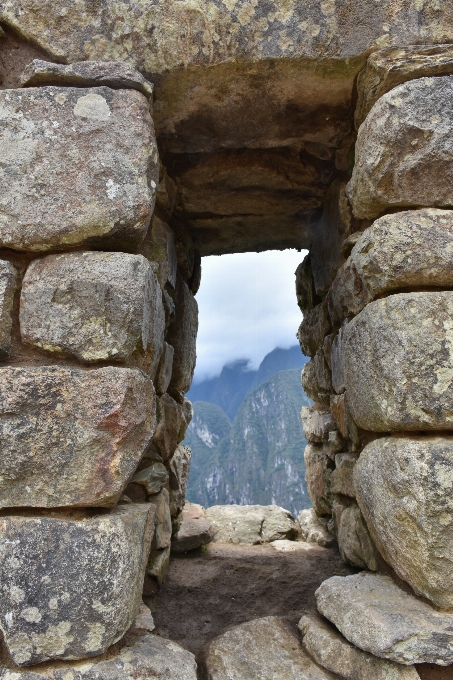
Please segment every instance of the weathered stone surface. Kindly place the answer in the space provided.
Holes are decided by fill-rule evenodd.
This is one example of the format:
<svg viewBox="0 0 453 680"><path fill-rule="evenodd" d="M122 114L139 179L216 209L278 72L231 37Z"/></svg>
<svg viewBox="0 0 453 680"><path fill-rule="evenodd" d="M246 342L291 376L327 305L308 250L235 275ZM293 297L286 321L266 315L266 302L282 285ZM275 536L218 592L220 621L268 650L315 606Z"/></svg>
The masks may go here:
<svg viewBox="0 0 453 680"><path fill-rule="evenodd" d="M331 395L330 400L330 409L333 417L339 429L342 436L350 440L354 452L360 444L360 440L357 426L352 418L345 393L338 395Z"/></svg>
<svg viewBox="0 0 453 680"><path fill-rule="evenodd" d="M152 383L142 371L109 367L89 371L85 371L62 367L16 368L0 368L0 445L2 452L0 467L0 507L28 506L49 507L68 506L111 506L115 504L149 444L155 427L155 398Z"/></svg>
<svg viewBox="0 0 453 680"><path fill-rule="evenodd" d="M134 475L131 480L131 483L142 485L146 490L147 494L155 494L160 492L167 482L169 477L168 473L164 465L158 462L154 462L152 465L142 470Z"/></svg>
<svg viewBox="0 0 453 680"><path fill-rule="evenodd" d="M147 575L154 577L160 585L162 584L168 569L170 559L171 547L169 546L166 548L152 551L149 558L146 571Z"/></svg>
<svg viewBox="0 0 453 680"><path fill-rule="evenodd" d="M298 516L298 520L301 530L302 539L308 543L315 543L323 547L330 547L335 543L335 539L330 533L327 527L327 521L323 521L323 518L318 518L313 508L302 510Z"/></svg>
<svg viewBox="0 0 453 680"><path fill-rule="evenodd" d="M273 677L282 680L326 680L335 677L314 663L301 648L296 630L284 620L277 617L270 616L253 620L235 627L216 638L209 645L205 662L209 680L252 680L268 680Z"/></svg>
<svg viewBox="0 0 453 680"><path fill-rule="evenodd" d="M330 488L332 493L348 496L354 498L356 496L353 478L353 471L358 458L357 454L351 453L340 453L335 456L335 468L332 472L330 480Z"/></svg>
<svg viewBox="0 0 453 680"><path fill-rule="evenodd" d="M209 543L213 540L214 532L210 522L206 519L205 510L199 505L186 502L179 518L180 526L178 532L173 536L171 548L173 552L179 553L193 550Z"/></svg>
<svg viewBox="0 0 453 680"><path fill-rule="evenodd" d="M176 285L177 261L174 233L171 228L162 220L157 215L153 215L150 227L141 248L141 252L151 261L158 264L158 276L161 287L164 288L168 282L173 289ZM158 186L157 192L160 191Z"/></svg>
<svg viewBox="0 0 453 680"><path fill-rule="evenodd" d="M367 526L360 510L357 504L346 505L336 499L332 504L332 514L340 553L345 562L360 568L367 568L371 571L376 571L378 567L379 554L370 536Z"/></svg>
<svg viewBox="0 0 453 680"><path fill-rule="evenodd" d="M215 532L214 541L219 542L256 545L256 544L269 543L276 540L296 537L298 528L294 519L289 512L277 506L261 506L257 505L247 506L230 505L226 506L213 506L206 509L206 517L213 527Z"/></svg>
<svg viewBox="0 0 453 680"><path fill-rule="evenodd" d="M417 45L406 47L392 47L372 53L369 57L365 68L359 75L357 82L357 93L358 97L355 114L355 124L358 129L377 100L392 89L403 83L424 77L447 75L453 73L453 50L451 45Z"/></svg>
<svg viewBox="0 0 453 680"><path fill-rule="evenodd" d="M67 662L49 665L43 665L36 669L0 668L0 680L68 680L69 676L73 680L123 680L128 677L132 677L136 680L159 680L164 677L173 680L197 680L197 669L194 655L171 641L156 635L147 635L142 637L132 646L123 648L117 655L71 663Z"/></svg>
<svg viewBox="0 0 453 680"><path fill-rule="evenodd" d="M4 189L0 198L0 245L14 249L40 251L65 248L82 244L99 245L130 251L142 241L148 227L153 209L158 179L158 154L147 100L139 92L131 90L116 91L106 87L86 89L75 88L42 87L23 90L5 90L0 93L0 107L3 124L0 139L2 151L2 168L0 176Z"/></svg>
<svg viewBox="0 0 453 680"><path fill-rule="evenodd" d="M348 260L338 273L329 294L340 317L356 315L370 302L378 296L390 291L413 287L431 287L435 286L449 288L453 286L452 260L453 256L453 211L436 209L422 209L399 212L384 216L375 221L373 225L360 234Z"/></svg>
<svg viewBox="0 0 453 680"><path fill-rule="evenodd" d="M157 494L149 496L148 499L156 508L155 517L155 530L152 547L159 550L169 547L171 542L172 530L172 525L170 511L170 502L168 490L164 488Z"/></svg>
<svg viewBox="0 0 453 680"><path fill-rule="evenodd" d="M346 326L343 339L346 391L351 414L359 427L377 432L405 430L453 429L452 356L452 334L453 292L421 292L395 295L372 302Z"/></svg>
<svg viewBox="0 0 453 680"><path fill-rule="evenodd" d="M315 511L319 516L331 514L331 499L330 488L333 463L322 447L318 445L308 444L305 449L304 456L306 471L306 477L307 489Z"/></svg>
<svg viewBox="0 0 453 680"><path fill-rule="evenodd" d="M12 324L12 312L14 296L17 284L17 271L13 265L7 261L0 260L0 361L8 358L10 349Z"/></svg>
<svg viewBox="0 0 453 680"><path fill-rule="evenodd" d="M56 658L65 659L78 659L102 654L108 647L120 639L132 624L139 610L144 574L153 532L154 508L147 504L120 506L110 513L95 516L80 512L80 518L70 519L46 516L8 516L0 519L0 544L2 556L0 571L2 594L0 601L0 627L13 661L19 665L29 665Z"/></svg>
<svg viewBox="0 0 453 680"><path fill-rule="evenodd" d="M141 363L154 376L161 356L165 329L165 319L160 286L150 264L143 256L120 253L81 252L61 255L52 255L32 261L24 277L21 295L20 321L22 341L26 343L56 354L73 354L80 360L88 363L107 360L130 361L133 354L143 355Z"/></svg>
<svg viewBox="0 0 453 680"><path fill-rule="evenodd" d="M179 444L176 449L170 461L169 466L170 473L169 477L170 485L170 510L172 517L176 517L184 508L185 498L189 476L192 452L190 448Z"/></svg>
<svg viewBox="0 0 453 680"><path fill-rule="evenodd" d="M343 359L342 344L343 328L341 328L335 337L332 342L331 355L331 366L332 386L334 391L338 394L344 393L345 389L344 368Z"/></svg>
<svg viewBox="0 0 453 680"><path fill-rule="evenodd" d="M134 628L144 630L151 632L155 629L155 625L150 609L142 602L140 605L139 612L136 617L134 621Z"/></svg>
<svg viewBox="0 0 453 680"><path fill-rule="evenodd" d="M453 556L451 540L451 523L453 519L453 499L448 491L453 472L453 437L400 437L380 438L367 445L360 456L354 476L358 501L373 537L382 555L401 577L411 585L415 592L424 596L443 609L453 609L453 577L450 567Z"/></svg>
<svg viewBox="0 0 453 680"><path fill-rule="evenodd" d="M157 403L157 427L152 442L152 449L158 453L165 462L174 454L178 442L179 434L183 417L183 408L168 394L163 394Z"/></svg>
<svg viewBox="0 0 453 680"><path fill-rule="evenodd" d="M157 394L161 395L165 393L168 388L171 378L173 365L174 351L173 347L164 341L160 362L155 381L155 386Z"/></svg>
<svg viewBox="0 0 453 680"><path fill-rule="evenodd" d="M276 551L285 553L303 551L307 552L313 549L314 546L310 546L306 541L301 540L279 539L270 543L270 546Z"/></svg>
<svg viewBox="0 0 453 680"><path fill-rule="evenodd" d="M315 404L309 407L303 407L301 411L301 417L303 426L304 434L308 442L319 444L331 442L333 438L332 435L338 431L336 423L332 415L331 410L318 404Z"/></svg>
<svg viewBox="0 0 453 680"><path fill-rule="evenodd" d="M450 106L453 89L453 75L433 78L423 78L406 83L395 88L378 100L359 131L356 147L356 162L348 189L355 217L373 219L389 208L429 206L434 207L448 207L453 205L453 194L451 182L453 167L451 148L451 127L453 123L453 113Z"/></svg>
<svg viewBox="0 0 453 680"><path fill-rule="evenodd" d="M306 314L299 328L297 336L303 353L308 356L314 357L316 352L323 345L324 337L331 331L331 325L326 302L324 301L313 308L313 310Z"/></svg>
<svg viewBox="0 0 453 680"><path fill-rule="evenodd" d="M318 610L335 625L348 640L361 649L382 658L389 659L401 664L410 665L417 663L433 663L444 666L453 663L453 616L436 611L428 605L403 591L387 576L362 572L355 575L345 577L335 576L323 582L316 592Z"/></svg>
<svg viewBox="0 0 453 680"><path fill-rule="evenodd" d="M136 70L124 63L120 62L87 61L75 62L69 65L57 64L38 59L34 59L26 68L21 77L20 82L22 87L44 86L50 85L57 86L89 87L104 86L114 89L134 89L144 94L147 99L152 101L153 93L153 86Z"/></svg>
<svg viewBox="0 0 453 680"><path fill-rule="evenodd" d="M176 287L176 306L175 319L170 328L170 343L174 349L173 369L170 384L170 388L183 393L188 391L192 381L196 360L196 339L198 328L198 306L196 301L182 277L178 275Z"/></svg>
<svg viewBox="0 0 453 680"><path fill-rule="evenodd" d="M301 375L302 386L308 396L315 401L329 405L330 401L330 395L333 390L331 380L331 373L324 356L322 349L319 349L314 356L304 367Z"/></svg>
<svg viewBox="0 0 453 680"><path fill-rule="evenodd" d="M310 313L319 300L316 295L314 287L311 259L310 254L307 254L303 261L297 268L295 274L295 278L296 296L299 307L304 316Z"/></svg>
<svg viewBox="0 0 453 680"><path fill-rule="evenodd" d="M396 664L390 661L378 658L353 646L328 622L323 618L312 615L302 617L297 626L303 636L303 647L313 660L321 666L347 680L418 680L419 676L415 668Z"/></svg>

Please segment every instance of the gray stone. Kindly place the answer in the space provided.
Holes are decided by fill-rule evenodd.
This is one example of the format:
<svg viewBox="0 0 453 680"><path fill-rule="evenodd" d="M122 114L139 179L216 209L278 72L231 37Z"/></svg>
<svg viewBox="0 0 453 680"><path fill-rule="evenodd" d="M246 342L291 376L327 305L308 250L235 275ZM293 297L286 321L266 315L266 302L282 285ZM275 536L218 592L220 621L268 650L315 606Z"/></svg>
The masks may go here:
<svg viewBox="0 0 453 680"><path fill-rule="evenodd" d="M308 442L318 444L327 443L332 439L331 435L337 431L337 426L329 408L317 404L307 407L303 407L301 411L301 417L303 426L304 434Z"/></svg>
<svg viewBox="0 0 453 680"><path fill-rule="evenodd" d="M192 381L196 360L196 339L198 328L198 306L194 297L180 275L178 274L176 288L176 304L175 319L170 328L170 343L174 348L173 368L170 387L178 392L184 393L188 391Z"/></svg>
<svg viewBox="0 0 453 680"><path fill-rule="evenodd" d="M453 556L453 548L451 540L451 524L453 520L453 500L449 491L453 472L453 437L416 437L397 436L378 439L367 445L360 455L354 475L358 501L379 551L400 577L409 583L416 593L424 596L442 609L453 610L453 576L450 566Z"/></svg>
<svg viewBox="0 0 453 680"><path fill-rule="evenodd" d="M330 332L331 328L330 319L328 313L326 301L316 306L309 312L305 316L299 328L297 335L303 354L313 357L319 348L323 346L324 337Z"/></svg>
<svg viewBox="0 0 453 680"><path fill-rule="evenodd" d="M0 465L0 507L28 506L47 507L74 506L114 506L149 444L155 427L155 398L152 383L142 371L110 367L87 371L55 366L30 368L22 367L0 368L0 446L2 453Z"/></svg>
<svg viewBox="0 0 453 680"><path fill-rule="evenodd" d="M162 463L156 462L150 466L136 473L131 479L131 483L140 484L146 489L147 494L154 494L159 493L166 484L168 480L169 476L165 467Z"/></svg>
<svg viewBox="0 0 453 680"><path fill-rule="evenodd" d="M211 542L214 536L214 531L210 523L206 518L204 509L199 505L186 502L181 514L178 518L180 525L178 532L173 536L171 548L172 552L180 553L190 551L198 548Z"/></svg>
<svg viewBox="0 0 453 680"><path fill-rule="evenodd" d="M344 369L342 347L342 343L343 329L341 328L333 340L331 351L331 368L332 384L333 390L338 394L345 392L345 386Z"/></svg>
<svg viewBox="0 0 453 680"><path fill-rule="evenodd" d="M177 445L183 417L183 408L168 394L163 394L161 398L157 400L157 427L152 442L152 449L160 455L164 461L169 460L174 453Z"/></svg>
<svg viewBox="0 0 453 680"><path fill-rule="evenodd" d="M17 271L13 265L7 261L0 260L0 361L6 360L9 356L11 341L12 319L12 312L15 292L17 284Z"/></svg>
<svg viewBox="0 0 453 680"><path fill-rule="evenodd" d="M152 551L149 558L146 571L147 575L154 577L160 586L162 584L168 570L170 559L171 547L169 546L166 548Z"/></svg>
<svg viewBox="0 0 453 680"><path fill-rule="evenodd" d="M50 256L32 261L27 270L22 285L20 316L21 337L24 342L54 354L73 354L80 360L88 363L110 360L129 362L134 353L139 355L141 364L153 377L156 372L162 351L165 329L165 319L160 286L149 262L141 255L107 252L82 252Z"/></svg>
<svg viewBox="0 0 453 680"><path fill-rule="evenodd" d="M162 220L157 215L153 215L150 227L141 248L141 252L150 260L158 264L158 276L161 287L164 288L167 283L174 289L176 285L177 263L174 234L171 228Z"/></svg>
<svg viewBox="0 0 453 680"><path fill-rule="evenodd" d="M179 444L176 449L170 461L169 465L170 477L169 475L170 487L170 511L172 517L176 517L184 508L185 498L189 476L192 452L190 448Z"/></svg>
<svg viewBox="0 0 453 680"><path fill-rule="evenodd" d="M301 530L302 539L308 543L315 543L323 547L331 547L335 544L335 539L330 533L327 526L327 521L323 520L323 518L318 518L313 508L301 510L298 520Z"/></svg>
<svg viewBox="0 0 453 680"><path fill-rule="evenodd" d="M356 575L344 577L335 576L323 582L316 592L317 607L321 614L331 621L349 641L361 649L382 658L386 658L401 664L433 663L443 666L453 664L453 616L436 610L402 590L387 576L362 572Z"/></svg>
<svg viewBox="0 0 453 680"><path fill-rule="evenodd" d="M436 430L453 428L453 393L451 387L453 379L452 361L453 341L452 330L453 292L420 292L395 295L372 302L346 326L343 338L343 350L347 399L352 416L359 427L376 432L385 432L401 430Z"/></svg>
<svg viewBox="0 0 453 680"><path fill-rule="evenodd" d="M319 349L314 356L304 367L301 375L302 386L308 396L315 401L329 405L330 401L330 395L333 390L331 380L331 373L324 356L322 349Z"/></svg>
<svg viewBox="0 0 453 680"><path fill-rule="evenodd" d="M350 441L351 451L356 451L360 445L360 439L356 423L354 421L351 415L347 400L346 393L343 393L339 395L331 395L330 400L330 410L342 436ZM337 449L336 453L342 449Z"/></svg>
<svg viewBox="0 0 453 680"><path fill-rule="evenodd" d="M0 93L2 166L0 176L4 189L0 198L0 246L21 250L45 251L86 244L126 250L134 249L144 238L153 210L158 179L158 154L148 103L143 95L133 90L116 91L106 87L84 88L39 87L20 90L4 90Z"/></svg>
<svg viewBox="0 0 453 680"><path fill-rule="evenodd" d="M358 459L358 455L353 453L340 453L335 456L335 468L332 472L330 480L331 487L331 492L335 494L339 494L355 498L356 494L354 485L353 476L354 467Z"/></svg>
<svg viewBox="0 0 453 680"><path fill-rule="evenodd" d="M323 447L313 444L308 444L305 449L304 453L304 457L306 472L306 479L307 489L314 508L317 515L331 515L331 498L330 487L333 464Z"/></svg>
<svg viewBox="0 0 453 680"><path fill-rule="evenodd" d="M337 540L341 556L345 562L354 566L361 568L367 568L371 571L376 571L378 567L379 554L373 542L364 519L358 505L354 503L347 505L336 499L332 504L332 512Z"/></svg>
<svg viewBox="0 0 453 680"><path fill-rule="evenodd" d="M382 294L406 288L435 286L449 288L453 287L453 210L425 209L398 212L384 216L375 221L373 225L360 234L348 260L338 273L329 293L332 302L340 318L357 314L371 301Z"/></svg>
<svg viewBox="0 0 453 680"><path fill-rule="evenodd" d="M2 557L0 564L0 577L2 593L0 600L0 625L9 653L17 665L31 665L51 659L78 659L102 654L111 645L120 639L132 624L139 610L145 569L153 531L154 508L148 505L120 506L109 514L95 515L91 512L79 510L71 520L56 516L22 515L3 517L0 521L0 546Z"/></svg>
<svg viewBox="0 0 453 680"><path fill-rule="evenodd" d="M139 612L136 617L133 624L135 629L147 630L148 632L152 632L155 628L154 621L150 609L142 602L140 606Z"/></svg>
<svg viewBox="0 0 453 680"><path fill-rule="evenodd" d="M227 505L223 506L213 506L206 509L206 519L211 523L215 532L214 541L219 542L254 545L258 544L269 543L276 540L296 537L298 528L294 519L289 512L275 505L265 506L254 505L248 506Z"/></svg>
<svg viewBox="0 0 453 680"><path fill-rule="evenodd" d="M297 303L304 316L310 313L313 309L316 303L317 298L315 293L310 254L308 254L297 268L295 274L295 282Z"/></svg>
<svg viewBox="0 0 453 680"><path fill-rule="evenodd" d="M157 394L162 395L167 391L171 378L173 365L174 353L173 347L166 342L164 342L160 362L155 380L155 386Z"/></svg>
<svg viewBox="0 0 453 680"><path fill-rule="evenodd" d="M166 677L175 680L197 680L197 668L194 655L171 641L156 635L147 635L142 637L131 646L125 646L114 656L110 655L96 659L88 659L78 662L61 662L57 665L43 665L36 669L0 668L0 680L70 680L123 680L132 676L136 680L161 680Z"/></svg>
<svg viewBox="0 0 453 680"><path fill-rule="evenodd" d="M152 545L153 549L161 550L170 546L172 533L172 524L170 512L170 502L168 490L164 488L159 493L148 497L149 502L156 506L155 519L155 531Z"/></svg>
<svg viewBox="0 0 453 680"><path fill-rule="evenodd" d="M313 660L321 666L347 680L418 680L419 676L414 667L408 667L386 660L378 658L357 648L350 643L330 624L324 619L314 615L301 617L298 627L303 637L303 647Z"/></svg>
<svg viewBox="0 0 453 680"><path fill-rule="evenodd" d="M348 189L355 217L373 219L389 209L400 207L448 207L453 205L452 177L453 173L451 130L453 115L450 104L453 91L453 75L409 81L393 89L379 99L360 128L357 139L354 170Z"/></svg>
<svg viewBox="0 0 453 680"><path fill-rule="evenodd" d="M90 87L103 86L115 89L134 89L139 91L152 103L153 85L144 78L138 71L124 63L120 62L86 61L75 62L68 65L52 63L35 58L25 69L20 79L21 87L34 87L51 85L55 86Z"/></svg>
<svg viewBox="0 0 453 680"><path fill-rule="evenodd" d="M206 656L207 677L211 680L265 680L276 678L280 680L327 680L335 677L315 664L301 648L295 628L281 618L269 616L244 623L229 630L213 640L209 645Z"/></svg>

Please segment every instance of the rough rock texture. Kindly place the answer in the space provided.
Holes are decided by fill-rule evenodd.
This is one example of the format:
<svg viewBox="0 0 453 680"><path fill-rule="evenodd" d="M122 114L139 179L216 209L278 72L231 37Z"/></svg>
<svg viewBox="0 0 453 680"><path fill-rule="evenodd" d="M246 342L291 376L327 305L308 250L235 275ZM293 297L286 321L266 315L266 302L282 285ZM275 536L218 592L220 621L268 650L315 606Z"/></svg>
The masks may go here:
<svg viewBox="0 0 453 680"><path fill-rule="evenodd" d="M373 537L382 555L401 577L411 585L416 593L423 595L442 609L453 610L453 578L450 566L453 559L453 549L451 539L451 524L453 520L453 501L449 491L453 474L453 437L398 437L394 436L376 440L367 445L360 456L354 476L358 501Z"/></svg>
<svg viewBox="0 0 453 680"><path fill-rule="evenodd" d="M418 45L407 47L392 47L372 53L369 57L365 69L360 72L357 83L357 89L358 99L355 112L355 124L358 129L377 100L392 89L403 83L423 77L447 75L453 73L453 49L451 45Z"/></svg>
<svg viewBox="0 0 453 680"><path fill-rule="evenodd" d="M429 430L453 428L453 400L451 386L453 378L452 364L453 338L452 334L453 292L421 292L395 295L372 302L346 326L343 338L346 390L350 410L355 421L359 427L376 432L384 432L400 430Z"/></svg>
<svg viewBox="0 0 453 680"><path fill-rule="evenodd" d="M150 264L143 256L118 253L81 252L61 255L53 255L33 261L28 268L24 278L21 295L20 319L21 335L24 342L53 353L70 354L87 363L109 360L128 362L133 354L143 355L142 364L154 378L162 351L165 329L165 319L160 286Z"/></svg>
<svg viewBox="0 0 453 680"><path fill-rule="evenodd" d="M315 664L301 649L296 630L286 622L278 617L269 616L247 622L231 629L212 641L207 649L206 660L207 677L211 680L252 680L268 680L273 677L282 680L326 680L335 677Z"/></svg>
<svg viewBox="0 0 453 680"><path fill-rule="evenodd" d="M172 525L169 502L169 495L168 490L164 488L157 494L148 496L148 500L156 507L155 516L155 531L152 548L159 550L170 547L172 532Z"/></svg>
<svg viewBox="0 0 453 680"><path fill-rule="evenodd" d="M17 271L13 265L8 261L0 260L0 361L7 359L10 351L12 322L12 311L14 298L17 282Z"/></svg>
<svg viewBox="0 0 453 680"><path fill-rule="evenodd" d="M353 479L353 473L354 467L358 459L358 455L351 453L340 453L335 456L335 468L332 472L330 479L330 489L332 493L348 496L354 498L356 495Z"/></svg>
<svg viewBox="0 0 453 680"><path fill-rule="evenodd" d="M166 484L169 477L168 473L164 465L159 462L155 462L151 465L141 470L134 475L131 480L131 483L142 485L145 489L147 494L154 494L159 493Z"/></svg>
<svg viewBox="0 0 453 680"><path fill-rule="evenodd" d="M180 275L178 275L176 286L176 306L175 319L170 328L170 343L174 349L173 369L170 384L170 388L183 393L188 391L192 381L196 360L196 339L198 328L198 306L194 297Z"/></svg>
<svg viewBox="0 0 453 680"><path fill-rule="evenodd" d="M131 646L126 646L116 655L105 658L85 660L72 663L67 662L56 665L44 665L35 670L21 669L0 669L0 680L70 680L123 680L128 677L132 677L136 680L160 680L167 677L173 680L196 680L197 674L195 658L191 653L171 641L156 635L147 635L142 637Z"/></svg>
<svg viewBox="0 0 453 680"><path fill-rule="evenodd" d="M312 616L303 616L299 622L298 627L303 637L303 647L315 662L330 671L337 674L346 680L418 680L419 676L415 668L403 666L390 661L378 658L355 647L351 644L330 624L324 618Z"/></svg>
<svg viewBox="0 0 453 680"><path fill-rule="evenodd" d="M326 302L324 301L315 307L309 313L305 315L303 320L299 328L297 335L303 354L314 357L318 349L322 346L324 338L331 330L331 325Z"/></svg>
<svg viewBox="0 0 453 680"><path fill-rule="evenodd" d="M211 542L214 536L214 531L210 523L206 518L205 512L202 506L186 502L181 514L178 518L180 525L178 532L172 538L171 550L176 553L185 552L196 549Z"/></svg>
<svg viewBox="0 0 453 680"><path fill-rule="evenodd" d="M306 471L306 482L309 495L316 513L321 516L327 514L331 514L331 500L330 487L333 464L329 457L321 446L309 444L305 447L304 456Z"/></svg>
<svg viewBox="0 0 453 680"><path fill-rule="evenodd" d="M150 260L158 264L158 276L161 287L164 288L167 282L174 289L176 285L177 263L177 259L174 234L171 228L162 220L157 215L153 215L150 227L141 248L142 253ZM161 182L157 188L156 201L157 208L160 195Z"/></svg>
<svg viewBox="0 0 453 680"><path fill-rule="evenodd" d="M298 520L301 530L302 539L308 543L316 543L323 547L330 547L335 543L335 539L330 533L327 527L327 521L318 518L313 508L302 510L298 517Z"/></svg>
<svg viewBox="0 0 453 680"><path fill-rule="evenodd" d="M301 411L301 417L303 426L304 434L308 442L317 444L328 443L333 443L336 439L336 435L338 432L338 428L330 410L317 403L309 407L303 407Z"/></svg>
<svg viewBox="0 0 453 680"><path fill-rule="evenodd" d="M73 63L69 65L57 64L35 59L25 69L20 80L22 87L44 86L51 85L56 86L89 87L104 86L114 89L134 89L144 94L147 99L152 101L153 87L138 71L121 62L86 61Z"/></svg>
<svg viewBox="0 0 453 680"><path fill-rule="evenodd" d="M361 512L357 504L346 505L337 500L332 505L332 512L338 544L341 556L347 563L360 568L367 568L371 571L376 571L378 567L379 554L370 536L368 529Z"/></svg>
<svg viewBox="0 0 453 680"><path fill-rule="evenodd" d="M329 405L330 399L330 394L333 390L331 380L331 373L327 363L322 349L319 349L311 360L304 366L301 378L302 386L309 397L315 401Z"/></svg>
<svg viewBox="0 0 453 680"><path fill-rule="evenodd" d="M0 519L0 544L2 556L0 571L2 594L0 601L0 627L13 661L19 665L30 665L54 658L67 659L78 659L102 654L108 647L120 639L132 624L139 610L144 574L154 526L154 507L144 504L117 507L110 513L91 517L87 512L77 519L67 519L45 516L8 516Z"/></svg>
<svg viewBox="0 0 453 680"><path fill-rule="evenodd" d="M335 576L323 582L316 592L318 610L335 625L347 639L361 649L382 658L386 658L408 666L417 663L433 663L444 666L453 663L453 616L439 612L398 588L389 577L365 572L345 577Z"/></svg>
<svg viewBox="0 0 453 680"><path fill-rule="evenodd" d="M277 506L247 506L230 505L226 506L213 506L206 509L206 518L211 524L215 532L214 541L221 542L253 545L271 542L280 539L295 538L297 534L297 526L293 517L289 512Z"/></svg>
<svg viewBox="0 0 453 680"><path fill-rule="evenodd" d="M174 348L166 342L164 342L160 362L155 381L155 386L157 394L161 395L165 393L170 383L173 368Z"/></svg>
<svg viewBox="0 0 453 680"><path fill-rule="evenodd" d="M381 217L360 235L345 265L339 269L329 294L330 300L340 318L357 314L370 302L378 296L390 291L413 287L453 287L453 211L436 209L423 209L399 212Z"/></svg>
<svg viewBox="0 0 453 680"><path fill-rule="evenodd" d="M157 403L157 425L152 444L152 449L161 456L164 461L168 460L173 456L178 442L183 416L183 411L182 406L175 401L169 394L163 394Z"/></svg>
<svg viewBox="0 0 453 680"><path fill-rule="evenodd" d="M453 114L450 104L453 91L453 75L433 78L423 78L400 85L379 99L360 128L356 146L356 160L352 177L348 189L355 217L373 219L389 208L426 206L437 207L448 207L453 205L452 177L453 169L451 142L451 127L453 123Z"/></svg>
<svg viewBox="0 0 453 680"><path fill-rule="evenodd" d="M162 584L168 569L170 558L171 549L169 545L168 547L163 549L152 551L149 558L146 571L147 575L154 577L160 585Z"/></svg>
<svg viewBox="0 0 453 680"><path fill-rule="evenodd" d="M184 509L185 498L190 470L190 464L192 453L190 448L182 445L178 445L169 464L170 476L169 475L170 485L170 511L173 518Z"/></svg>
<svg viewBox="0 0 453 680"><path fill-rule="evenodd" d="M155 425L155 398L152 382L141 371L110 367L87 371L62 367L14 368L0 368L0 444L2 452L0 467L0 507L28 506L53 507L70 505L85 506L111 506L115 504L151 439Z"/></svg>
<svg viewBox="0 0 453 680"><path fill-rule="evenodd" d="M139 612L136 617L133 625L134 629L145 630L151 632L155 629L154 621L149 607L142 602L140 605Z"/></svg>
<svg viewBox="0 0 453 680"><path fill-rule="evenodd" d="M75 88L41 87L22 90L5 90L0 93L2 166L0 176L4 189L0 198L0 245L8 248L39 251L65 248L82 244L94 244L131 250L141 242L150 222L158 180L158 154L147 100L139 92L131 90L116 91L106 87L85 89Z"/></svg>

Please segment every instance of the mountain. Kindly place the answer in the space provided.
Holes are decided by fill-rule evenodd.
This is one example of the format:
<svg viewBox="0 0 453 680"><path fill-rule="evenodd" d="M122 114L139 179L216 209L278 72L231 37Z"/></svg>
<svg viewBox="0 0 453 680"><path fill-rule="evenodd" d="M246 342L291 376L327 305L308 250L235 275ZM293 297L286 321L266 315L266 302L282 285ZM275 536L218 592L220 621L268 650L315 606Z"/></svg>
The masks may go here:
<svg viewBox="0 0 453 680"><path fill-rule="evenodd" d="M306 442L303 434L300 416L301 406L311 403L300 386L300 368L279 371L247 393L232 421L218 404L199 401L194 402L194 417L188 429L184 443L192 448L192 459L187 496L188 500L207 506L218 504L279 504L297 514L300 510L311 505L305 485L305 468L303 455ZM258 371L245 371L254 374L251 384L262 377L266 377L279 362L293 360L291 356L282 357L280 353L289 350L274 350L270 359L263 362ZM299 364L303 358L299 350Z"/></svg>
<svg viewBox="0 0 453 680"><path fill-rule="evenodd" d="M234 418L240 405L247 394L251 389L260 385L281 370L302 369L308 358L301 354L300 347L296 345L288 349L276 348L265 356L258 369L254 370L249 369L249 359L240 359L224 366L219 376L203 381L192 386L187 396L193 403L200 401L209 402L221 407L230 419Z"/></svg>

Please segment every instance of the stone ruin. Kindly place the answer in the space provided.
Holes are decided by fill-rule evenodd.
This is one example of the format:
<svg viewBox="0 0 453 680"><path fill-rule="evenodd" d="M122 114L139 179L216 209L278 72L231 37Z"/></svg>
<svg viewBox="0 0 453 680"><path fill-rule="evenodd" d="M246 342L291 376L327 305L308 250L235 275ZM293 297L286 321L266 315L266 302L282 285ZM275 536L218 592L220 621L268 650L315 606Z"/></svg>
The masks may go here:
<svg viewBox="0 0 453 680"><path fill-rule="evenodd" d="M301 380L314 405L305 411L307 481L314 508L305 531L321 541L334 533L344 560L362 570L354 576L330 578L317 591L318 610L326 619L305 618L299 623L305 649L318 665L299 668L301 678L418 678L414 663L453 664L453 436L453 44L453 7L437 0L391 1L155 0L1 0L0 5L0 418L0 626L4 640L0 672L2 680L196 678L194 656L167 640L146 634L146 613L137 621L142 595L162 579L184 501L191 452L180 444L192 415L186 396L194 371L201 256L275 248L311 248L296 272L296 293L304 318L298 333L302 351L311 357Z"/></svg>

